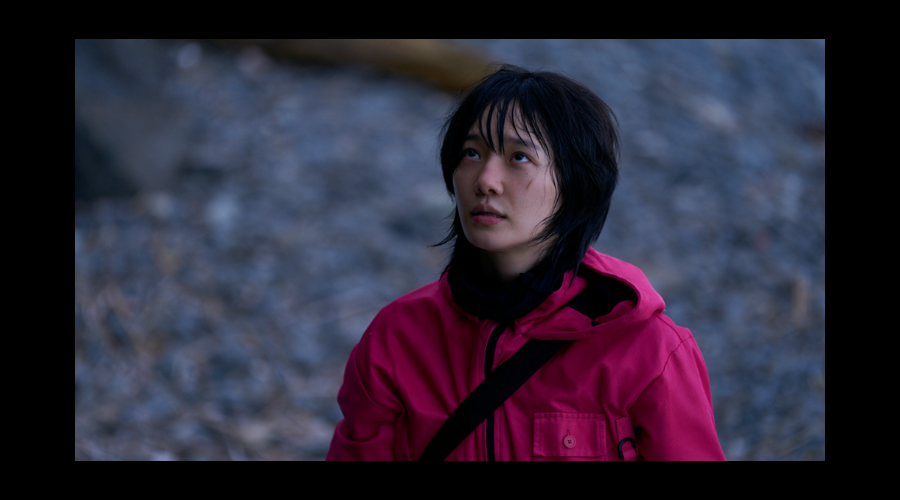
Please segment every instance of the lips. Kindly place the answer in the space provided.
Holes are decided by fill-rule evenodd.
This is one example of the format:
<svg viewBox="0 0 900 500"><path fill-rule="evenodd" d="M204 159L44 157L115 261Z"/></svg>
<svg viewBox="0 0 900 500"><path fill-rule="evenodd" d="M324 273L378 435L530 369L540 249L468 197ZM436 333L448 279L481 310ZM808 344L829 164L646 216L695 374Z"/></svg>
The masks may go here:
<svg viewBox="0 0 900 500"><path fill-rule="evenodd" d="M487 216L499 218L505 218L505 215L497 209L489 205L483 204L479 204L472 210L471 214L474 216Z"/></svg>
<svg viewBox="0 0 900 500"><path fill-rule="evenodd" d="M471 213L472 215L472 220L475 224L484 225L493 225L498 224L507 218L500 211L490 205L480 204L473 209Z"/></svg>

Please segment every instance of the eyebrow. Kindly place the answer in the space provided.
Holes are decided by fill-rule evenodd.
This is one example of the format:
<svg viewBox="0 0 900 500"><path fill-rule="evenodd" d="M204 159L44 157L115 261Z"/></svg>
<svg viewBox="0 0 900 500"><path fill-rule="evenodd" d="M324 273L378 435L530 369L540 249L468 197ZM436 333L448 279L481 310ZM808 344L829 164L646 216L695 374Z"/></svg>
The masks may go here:
<svg viewBox="0 0 900 500"><path fill-rule="evenodd" d="M537 152L537 148L535 147L533 143L529 143L524 141L517 136L505 136L503 139L503 143L510 142L514 143L531 150ZM468 134L465 141L483 140L482 136L478 134Z"/></svg>

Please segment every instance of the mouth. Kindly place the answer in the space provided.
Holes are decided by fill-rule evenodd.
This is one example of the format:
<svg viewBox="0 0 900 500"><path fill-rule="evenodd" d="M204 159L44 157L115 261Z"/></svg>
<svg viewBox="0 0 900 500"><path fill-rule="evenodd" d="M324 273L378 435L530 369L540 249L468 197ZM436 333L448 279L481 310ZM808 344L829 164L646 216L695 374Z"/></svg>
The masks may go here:
<svg viewBox="0 0 900 500"><path fill-rule="evenodd" d="M472 220L476 225L489 226L498 224L505 220L506 217L490 210L491 207L478 207L471 212L472 216Z"/></svg>
<svg viewBox="0 0 900 500"><path fill-rule="evenodd" d="M479 203L478 205L474 206L470 213L474 217L494 217L500 219L507 218L494 207L489 204L485 203Z"/></svg>

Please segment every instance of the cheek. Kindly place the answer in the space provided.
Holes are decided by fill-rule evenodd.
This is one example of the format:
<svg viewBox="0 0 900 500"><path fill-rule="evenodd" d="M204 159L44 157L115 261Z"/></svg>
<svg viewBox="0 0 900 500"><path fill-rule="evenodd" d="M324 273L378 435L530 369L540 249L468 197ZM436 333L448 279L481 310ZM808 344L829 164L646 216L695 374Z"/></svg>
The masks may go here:
<svg viewBox="0 0 900 500"><path fill-rule="evenodd" d="M458 198L461 196L468 196L472 190L472 185L474 184L474 180L472 177L472 169L458 168L454 172L452 178L452 182L454 190L454 196Z"/></svg>
<svg viewBox="0 0 900 500"><path fill-rule="evenodd" d="M545 213L543 212L555 213L557 206L557 189L555 184L553 175L549 173L543 173L536 177L530 180L526 189L530 198L536 201L533 205L538 212Z"/></svg>
<svg viewBox="0 0 900 500"><path fill-rule="evenodd" d="M457 211L460 217L463 217L463 205L465 202L465 193L460 191L458 182L456 173L455 171L452 178L453 192L453 199L455 203Z"/></svg>

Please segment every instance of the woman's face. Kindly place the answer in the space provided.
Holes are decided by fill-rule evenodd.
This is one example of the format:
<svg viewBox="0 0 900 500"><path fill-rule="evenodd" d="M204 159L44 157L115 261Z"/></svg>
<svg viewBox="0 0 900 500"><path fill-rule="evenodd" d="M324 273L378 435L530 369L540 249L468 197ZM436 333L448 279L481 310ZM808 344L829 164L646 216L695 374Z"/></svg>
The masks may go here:
<svg viewBox="0 0 900 500"><path fill-rule="evenodd" d="M527 265L520 272L525 272L536 263L551 240L535 246L531 243L543 229L545 221L556 211L557 190L551 158L533 135L526 132L524 127L509 117L505 123L503 142L504 152L492 151L481 137L477 123L471 128L463 147L463 158L453 174L453 183L458 212L466 238L475 246L498 257ZM499 138L493 137L494 144L499 149Z"/></svg>

